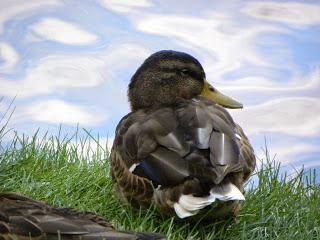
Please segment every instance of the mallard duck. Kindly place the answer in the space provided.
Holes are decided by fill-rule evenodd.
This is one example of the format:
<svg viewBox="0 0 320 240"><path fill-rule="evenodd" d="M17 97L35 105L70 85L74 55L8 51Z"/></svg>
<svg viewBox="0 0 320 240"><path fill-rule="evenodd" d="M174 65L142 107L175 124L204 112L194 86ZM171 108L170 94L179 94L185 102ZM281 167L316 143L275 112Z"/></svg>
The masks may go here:
<svg viewBox="0 0 320 240"><path fill-rule="evenodd" d="M154 233L138 233L127 231L119 231L113 228L111 224L94 214L89 212L82 212L69 208L56 208L42 202L36 201L24 196L19 195L15 193L0 193L0 240L13 240L24 239L29 240L38 239L82 239L99 240L97 239L127 240L142 239L147 240L154 239L166 239L162 235Z"/></svg>
<svg viewBox="0 0 320 240"><path fill-rule="evenodd" d="M115 182L116 188L121 197L135 207L149 207L152 202L162 211L171 214L176 214L180 219L196 215L202 211L207 212L211 205L214 205L213 217L223 217L230 214L236 216L240 208L239 201L244 200L243 191L244 184L248 179L255 167L255 155L248 139L239 125L235 123L225 108L242 108L242 104L220 92L206 81L205 72L198 60L186 53L168 50L163 50L153 54L145 60L132 77L128 89L128 96L131 108L131 112L121 119L116 129L115 137L111 153L111 175Z"/></svg>

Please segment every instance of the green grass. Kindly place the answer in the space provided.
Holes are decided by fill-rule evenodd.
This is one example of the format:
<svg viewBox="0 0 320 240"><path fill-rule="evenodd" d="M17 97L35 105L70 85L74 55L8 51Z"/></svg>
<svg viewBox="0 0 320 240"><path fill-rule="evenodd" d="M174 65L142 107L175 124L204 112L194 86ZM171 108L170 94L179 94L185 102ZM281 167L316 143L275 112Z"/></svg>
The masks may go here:
<svg viewBox="0 0 320 240"><path fill-rule="evenodd" d="M109 220L118 228L140 231L157 231L167 235L169 239L300 239L320 239L320 186L315 183L315 172L300 172L293 176L280 175L280 164L270 159L267 149L260 172L255 173L260 181L256 186L247 187L246 200L236 223L224 221L208 224L189 224L160 214L153 208L146 210L136 210L122 204L114 194L113 187L109 174L108 151L95 142L90 135L81 139L77 135L70 138L64 138L46 135L40 138L36 134L32 137L20 136L15 136L11 142L5 144L2 140L5 131L3 126L0 130L0 191L14 191L58 206L73 207L83 210L93 211Z"/></svg>

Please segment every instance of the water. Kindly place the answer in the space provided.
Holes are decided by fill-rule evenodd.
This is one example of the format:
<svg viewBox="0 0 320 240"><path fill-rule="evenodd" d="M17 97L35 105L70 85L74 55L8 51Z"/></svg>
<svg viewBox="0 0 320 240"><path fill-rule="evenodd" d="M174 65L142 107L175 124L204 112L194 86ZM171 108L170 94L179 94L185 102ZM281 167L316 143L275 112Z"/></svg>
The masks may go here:
<svg viewBox="0 0 320 240"><path fill-rule="evenodd" d="M319 4L300 2L272 3L239 1L227 2L198 1L188 3L177 1L163 3L145 0L119 3L115 1L7 1L0 2L0 96L4 97L0 107L0 114L3 114L13 98L16 108L8 126L21 133L32 135L40 128L40 132L59 133L72 135L78 128L87 128L95 136L99 133L100 137L112 141L116 124L129 110L126 94L126 89L131 76L146 57L159 49L173 49L187 52L195 56L203 65L207 74L207 80L223 92L239 100L244 104L244 110L230 110L235 120L244 127L255 149L257 156L262 157L265 138L271 154L276 154L276 159L289 169L310 168L320 168L319 153L320 113L320 72L319 67L320 57Z"/></svg>

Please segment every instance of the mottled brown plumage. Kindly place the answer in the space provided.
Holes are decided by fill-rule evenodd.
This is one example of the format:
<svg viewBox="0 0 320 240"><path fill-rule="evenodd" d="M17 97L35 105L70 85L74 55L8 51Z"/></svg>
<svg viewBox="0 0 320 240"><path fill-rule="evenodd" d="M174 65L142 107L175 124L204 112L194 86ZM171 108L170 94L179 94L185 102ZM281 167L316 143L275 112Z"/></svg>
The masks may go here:
<svg viewBox="0 0 320 240"><path fill-rule="evenodd" d="M241 104L221 94L206 82L204 70L198 61L188 54L172 51L160 51L150 56L140 67L131 79L128 92L129 99L132 111L121 120L116 129L116 134L111 153L111 173L119 193L124 199L134 206L148 207L153 201L158 208L168 213L176 213L182 218L195 215L200 211L205 212L209 209L211 204L217 200L213 217L223 217L231 213L237 215L240 208L238 200L242 200L243 185L248 179L255 167L255 158L253 150L241 127L235 123L230 115L222 106L233 108L242 108Z"/></svg>
<svg viewBox="0 0 320 240"><path fill-rule="evenodd" d="M163 235L151 233L138 233L127 231L119 231L113 228L111 224L91 212L82 212L69 208L56 208L45 203L33 200L24 196L19 195L15 193L0 193L0 240L18 240L63 239L68 239L77 240L75 239L90 240L106 239L113 240L134 240L141 239L148 240L165 239Z"/></svg>

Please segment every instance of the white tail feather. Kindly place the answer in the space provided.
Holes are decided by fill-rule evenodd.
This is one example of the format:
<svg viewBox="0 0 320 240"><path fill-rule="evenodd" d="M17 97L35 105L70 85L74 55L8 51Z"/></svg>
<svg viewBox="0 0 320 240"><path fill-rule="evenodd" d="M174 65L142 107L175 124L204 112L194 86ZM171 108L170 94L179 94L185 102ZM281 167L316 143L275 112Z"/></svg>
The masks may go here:
<svg viewBox="0 0 320 240"><path fill-rule="evenodd" d="M188 195L181 195L178 202L174 204L174 208L176 213L179 218L183 218L188 217L194 215L196 215L200 209L202 209L211 204L216 200L210 196L206 197L196 197L190 194Z"/></svg>
<svg viewBox="0 0 320 240"><path fill-rule="evenodd" d="M179 218L184 218L189 217L195 215L202 209L210 205L217 200L223 201L242 200L246 200L241 192L235 185L231 183L226 183L228 184L214 186L210 191L210 195L206 197L196 197L191 194L185 195L181 195L178 202L174 204L174 209L176 213Z"/></svg>
<svg viewBox="0 0 320 240"><path fill-rule="evenodd" d="M211 204L214 200L212 202L210 198L208 197L194 197L194 196L190 194L191 195L182 195L180 198L178 203L184 208L191 211L199 210Z"/></svg>
<svg viewBox="0 0 320 240"><path fill-rule="evenodd" d="M235 185L231 183L226 183L228 184L214 186L211 190L210 193L210 195L214 198L218 199L221 201L241 200L245 200L245 198L241 192Z"/></svg>
<svg viewBox="0 0 320 240"><path fill-rule="evenodd" d="M179 202L174 204L174 209L178 217L182 219L188 217L195 215L199 212L197 211L189 211L180 206Z"/></svg>

